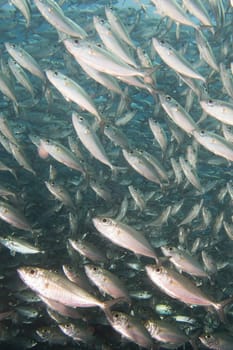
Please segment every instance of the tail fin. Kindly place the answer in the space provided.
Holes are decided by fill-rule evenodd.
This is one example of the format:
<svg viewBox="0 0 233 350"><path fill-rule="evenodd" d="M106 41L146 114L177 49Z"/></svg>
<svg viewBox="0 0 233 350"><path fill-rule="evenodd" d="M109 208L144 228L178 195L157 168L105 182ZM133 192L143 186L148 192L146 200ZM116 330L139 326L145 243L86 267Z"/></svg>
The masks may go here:
<svg viewBox="0 0 233 350"><path fill-rule="evenodd" d="M221 321L224 323L226 323L226 317L225 310L224 310L227 305L233 303L233 296L230 297L226 299L221 302L217 303L214 303L213 306L217 312Z"/></svg>
<svg viewBox="0 0 233 350"><path fill-rule="evenodd" d="M106 301L102 304L102 309L104 312L107 318L111 320L112 317L111 310L110 310L112 306L116 305L114 304L123 303L129 303L129 300L125 298L121 297L118 298Z"/></svg>

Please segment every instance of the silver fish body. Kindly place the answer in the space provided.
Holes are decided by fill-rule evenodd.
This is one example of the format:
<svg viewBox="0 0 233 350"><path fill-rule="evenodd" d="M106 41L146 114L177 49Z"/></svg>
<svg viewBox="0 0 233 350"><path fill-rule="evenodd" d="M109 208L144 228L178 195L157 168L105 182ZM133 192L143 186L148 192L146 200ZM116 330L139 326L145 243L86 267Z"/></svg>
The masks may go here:
<svg viewBox="0 0 233 350"><path fill-rule="evenodd" d="M110 218L102 217L93 217L93 223L97 230L107 238L117 245L129 250L137 254L153 258L153 259L158 260L157 256L153 249L147 240L142 233L127 225L119 221L114 220Z"/></svg>
<svg viewBox="0 0 233 350"><path fill-rule="evenodd" d="M155 50L166 64L176 72L188 77L200 80L204 82L205 82L205 78L194 70L190 62L189 62L177 51L170 45L163 40L159 40L153 37L152 42L153 46Z"/></svg>

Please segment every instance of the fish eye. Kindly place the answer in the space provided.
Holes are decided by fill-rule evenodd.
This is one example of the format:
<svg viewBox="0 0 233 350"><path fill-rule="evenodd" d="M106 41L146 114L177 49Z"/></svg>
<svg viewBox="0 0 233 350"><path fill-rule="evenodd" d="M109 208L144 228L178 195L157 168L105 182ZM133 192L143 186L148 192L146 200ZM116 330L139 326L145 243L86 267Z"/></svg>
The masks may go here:
<svg viewBox="0 0 233 350"><path fill-rule="evenodd" d="M69 324L65 324L64 326L67 330L69 328Z"/></svg>
<svg viewBox="0 0 233 350"><path fill-rule="evenodd" d="M105 20L104 19L100 19L100 23L103 24L105 23Z"/></svg>
<svg viewBox="0 0 233 350"><path fill-rule="evenodd" d="M93 271L97 271L97 267L93 267Z"/></svg>
<svg viewBox="0 0 233 350"><path fill-rule="evenodd" d="M107 125L106 123L105 128L108 129L109 127L108 123Z"/></svg>
<svg viewBox="0 0 233 350"><path fill-rule="evenodd" d="M204 136L205 135L205 131L203 130L200 131L200 136Z"/></svg>
<svg viewBox="0 0 233 350"><path fill-rule="evenodd" d="M117 312L115 315L115 318L118 318L119 316L119 314Z"/></svg>
<svg viewBox="0 0 233 350"><path fill-rule="evenodd" d="M131 150L130 149L129 154L133 154L134 152L135 151Z"/></svg>
<svg viewBox="0 0 233 350"><path fill-rule="evenodd" d="M58 74L58 72L56 71L54 71L54 75L57 76Z"/></svg>
<svg viewBox="0 0 233 350"><path fill-rule="evenodd" d="M79 119L81 121L85 120L83 118L83 117L80 116Z"/></svg>
<svg viewBox="0 0 233 350"><path fill-rule="evenodd" d="M75 39L74 42L75 44L79 44L79 40L77 39Z"/></svg>
<svg viewBox="0 0 233 350"><path fill-rule="evenodd" d="M171 251L173 250L173 247L169 247L168 250Z"/></svg>
<svg viewBox="0 0 233 350"><path fill-rule="evenodd" d="M161 272L161 268L157 267L159 268L156 268L156 272L159 273Z"/></svg>
<svg viewBox="0 0 233 350"><path fill-rule="evenodd" d="M168 95L166 95L165 99L168 103L169 102L171 101L171 97Z"/></svg>
<svg viewBox="0 0 233 350"><path fill-rule="evenodd" d="M165 43L165 41L164 40L160 40L160 44L164 45Z"/></svg>
<svg viewBox="0 0 233 350"><path fill-rule="evenodd" d="M14 44L11 45L12 48L16 48L16 45Z"/></svg>
<svg viewBox="0 0 233 350"><path fill-rule="evenodd" d="M45 141L46 144L50 144L50 140L48 139L46 140Z"/></svg>
<svg viewBox="0 0 233 350"><path fill-rule="evenodd" d="M50 183L51 186L55 186L55 182L53 181L51 182Z"/></svg>
<svg viewBox="0 0 233 350"><path fill-rule="evenodd" d="M103 218L102 221L103 223L107 223L107 219L105 218Z"/></svg>
<svg viewBox="0 0 233 350"><path fill-rule="evenodd" d="M209 334L205 335L205 337L206 339L210 339L211 338L210 334Z"/></svg>
<svg viewBox="0 0 233 350"><path fill-rule="evenodd" d="M209 106L213 106L214 105L214 101L210 99L209 98L208 102L207 102Z"/></svg>
<svg viewBox="0 0 233 350"><path fill-rule="evenodd" d="M99 43L97 43L97 47L101 48L103 46Z"/></svg>
<svg viewBox="0 0 233 350"><path fill-rule="evenodd" d="M31 269L30 272L31 275L34 275L35 274L35 270L33 269Z"/></svg>

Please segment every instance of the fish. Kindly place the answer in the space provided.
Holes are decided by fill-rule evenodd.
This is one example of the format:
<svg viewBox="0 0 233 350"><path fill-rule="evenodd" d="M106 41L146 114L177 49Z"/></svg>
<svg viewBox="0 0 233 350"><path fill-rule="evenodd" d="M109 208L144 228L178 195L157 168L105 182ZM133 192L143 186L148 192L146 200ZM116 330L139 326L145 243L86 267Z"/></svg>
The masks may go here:
<svg viewBox="0 0 233 350"><path fill-rule="evenodd" d="M89 242L82 240L78 240L68 239L69 243L72 247L75 250L85 257L94 262L106 262L106 257L104 253L96 247L97 246Z"/></svg>
<svg viewBox="0 0 233 350"><path fill-rule="evenodd" d="M50 139L40 139L40 147L41 147L43 151L45 151L51 156L59 162L60 162L65 165L80 172L85 173L85 171L83 168L83 163L67 148L61 144L57 142Z"/></svg>
<svg viewBox="0 0 233 350"><path fill-rule="evenodd" d="M218 332L208 333L202 334L199 338L202 344L206 346L206 347L210 349L220 350L230 350L232 345L233 337L228 332L222 331L216 331Z"/></svg>
<svg viewBox="0 0 233 350"><path fill-rule="evenodd" d="M215 99L202 99L201 101L200 99L200 104L203 109L207 114L225 124L230 125L232 126L233 124L232 118L233 114L233 104L231 103Z"/></svg>
<svg viewBox="0 0 233 350"><path fill-rule="evenodd" d="M123 61L127 64L136 68L138 68L136 63L134 59L130 54L127 49L127 48L114 34L108 27L106 22L101 18L94 16L93 19L94 26L97 32L105 46L107 50L108 50L117 56Z"/></svg>
<svg viewBox="0 0 233 350"><path fill-rule="evenodd" d="M175 124L189 134L191 134L195 131L196 131L200 130L197 124L193 119L185 110L175 99L170 96L163 93L159 93L159 96L160 102L163 108Z"/></svg>
<svg viewBox="0 0 233 350"><path fill-rule="evenodd" d="M95 337L94 333L95 331L93 327L88 327L84 322L84 324L79 322L78 324L70 323L58 324L59 327L64 334L70 337L76 342L83 342L89 344L94 344L96 340Z"/></svg>
<svg viewBox="0 0 233 350"><path fill-rule="evenodd" d="M214 301L209 297L202 291L188 278L171 269L158 265L146 265L145 268L148 276L157 287L172 298L175 298L188 305L195 305L207 307L208 306L212 306L219 315L220 319L224 321L224 307L228 304L232 302L231 298L225 300L221 302Z"/></svg>
<svg viewBox="0 0 233 350"><path fill-rule="evenodd" d="M115 145L125 149L129 149L130 148L129 141L127 137L120 129L120 128L114 126L109 123L106 123L104 126L104 135L108 137Z"/></svg>
<svg viewBox="0 0 233 350"><path fill-rule="evenodd" d="M200 58L204 60L213 70L218 72L219 71L219 67L211 47L208 41L201 31L197 31L196 34L196 38L197 44L200 54Z"/></svg>
<svg viewBox="0 0 233 350"><path fill-rule="evenodd" d="M32 231L32 226L24 215L23 213L22 213L16 208L12 205L6 202L2 201L0 203L0 218L4 221L17 228L21 230L30 231Z"/></svg>
<svg viewBox="0 0 233 350"><path fill-rule="evenodd" d="M116 299L114 302L102 302L86 291L59 274L49 270L43 268L26 266L28 267L18 267L17 271L20 277L25 284L34 291L43 297L53 300L67 306L75 308L78 307L82 307L86 308L93 307L100 307L102 310L107 312L107 310L110 306L109 305L116 303Z"/></svg>
<svg viewBox="0 0 233 350"><path fill-rule="evenodd" d="M179 4L176 0L165 0L161 2L162 1L156 0L151 0L152 2L156 7L157 12L162 16L167 16L173 20L174 22L192 27L198 30L198 25L197 25L187 16L185 11Z"/></svg>
<svg viewBox="0 0 233 350"><path fill-rule="evenodd" d="M25 19L26 23L26 25L27 29L30 25L31 17L31 11L29 2L26 0L11 0L11 2L15 7L19 9L19 10L23 15Z"/></svg>
<svg viewBox="0 0 233 350"><path fill-rule="evenodd" d="M145 209L146 205L146 203L142 193L137 189L135 188L131 185L129 186L128 187L129 191L137 207L142 211Z"/></svg>
<svg viewBox="0 0 233 350"><path fill-rule="evenodd" d="M130 37L130 36L125 26L122 22L119 16L117 16L117 15L111 7L109 7L105 6L105 14L110 24L110 26L112 30L116 35L116 36L127 44L134 49L135 49L135 45Z"/></svg>
<svg viewBox="0 0 233 350"><path fill-rule="evenodd" d="M12 101L15 105L16 106L18 105L18 101L14 90L6 76L0 71L0 91Z"/></svg>
<svg viewBox="0 0 233 350"><path fill-rule="evenodd" d="M110 169L114 171L115 167L111 162L105 151L105 150L97 134L92 127L84 117L79 115L75 112L73 112L72 115L72 122L77 135L83 144L87 149L93 156L95 158L109 167L110 167Z"/></svg>
<svg viewBox="0 0 233 350"><path fill-rule="evenodd" d="M183 0L183 6L193 15L201 22L201 24L207 27L210 27L211 30L214 34L213 25L213 24L206 8L205 9L205 5L199 0ZM201 32L200 30L199 33Z"/></svg>
<svg viewBox="0 0 233 350"><path fill-rule="evenodd" d="M185 176L186 176L187 180L200 192L202 193L203 191L203 189L197 174L196 175L195 169L193 169L187 160L180 156L179 159L180 164Z"/></svg>
<svg viewBox="0 0 233 350"><path fill-rule="evenodd" d="M10 56L21 66L27 70L33 75L38 77L40 79L45 83L46 80L45 75L43 71L35 59L25 50L19 45L18 44L6 42L5 47Z"/></svg>
<svg viewBox="0 0 233 350"><path fill-rule="evenodd" d="M30 93L33 98L34 98L35 95L34 88L28 77L26 73L20 65L14 60L10 58L8 60L8 64L10 69L12 73L15 77L18 82Z"/></svg>
<svg viewBox="0 0 233 350"><path fill-rule="evenodd" d="M205 148L214 154L224 158L229 161L233 161L233 148L232 144L224 139L224 138L217 134L212 132L208 132L207 130L203 130L199 131L193 131L193 135L196 141L202 145Z"/></svg>
<svg viewBox="0 0 233 350"><path fill-rule="evenodd" d="M141 175L147 179L148 180L153 182L157 184L161 183L159 174L155 168L141 153L136 150L129 150L123 149L122 151L123 155L126 160L131 166L134 169Z"/></svg>
<svg viewBox="0 0 233 350"><path fill-rule="evenodd" d="M136 254L149 257L154 259L158 262L158 257L149 243L142 233L136 230L132 227L125 224L119 221L106 217L93 217L92 221L97 230L105 237L110 240L117 245L131 251Z"/></svg>
<svg viewBox="0 0 233 350"><path fill-rule="evenodd" d="M9 144L11 152L14 157L20 166L31 173L35 176L36 176L36 173L31 164L30 161L24 151L20 146L18 143L12 143L10 142Z"/></svg>
<svg viewBox="0 0 233 350"><path fill-rule="evenodd" d="M115 312L111 312L111 314L108 318L109 321L113 328L123 336L128 339L132 341L141 347L146 348L151 348L153 344L150 336L148 332L144 326L140 323L141 322L134 317L133 317L122 312L114 311Z"/></svg>
<svg viewBox="0 0 233 350"><path fill-rule="evenodd" d="M173 263L178 270L178 271L182 271L187 273L193 276L202 277L208 277L208 275L202 266L196 258L187 252L183 250L181 250L175 247L170 247L163 246L161 249L164 255L169 258L169 261Z"/></svg>
<svg viewBox="0 0 233 350"><path fill-rule="evenodd" d="M12 255L16 254L14 253L27 254L32 254L45 253L45 251L44 251L39 248L35 246L34 246L26 241L12 236L9 236L5 237L0 237L0 243L6 247L10 250Z"/></svg>
<svg viewBox="0 0 233 350"><path fill-rule="evenodd" d="M3 135L12 143L18 145L18 142L11 127L7 118L3 113L0 113L0 130Z"/></svg>
<svg viewBox="0 0 233 350"><path fill-rule="evenodd" d="M149 118L149 125L155 139L159 144L163 152L164 153L165 153L167 148L168 142L168 140L166 134L161 125L157 122L156 122L151 118Z"/></svg>
<svg viewBox="0 0 233 350"><path fill-rule="evenodd" d="M75 211L76 208L70 195L68 191L62 186L53 181L45 181L45 184L49 191L59 200L66 206L72 210L73 211Z"/></svg>
<svg viewBox="0 0 233 350"><path fill-rule="evenodd" d="M81 86L67 76L57 71L47 70L45 73L50 82L55 86L64 97L66 100L71 101L79 105L82 109L86 110L92 114L96 117L98 121L101 121L102 119L100 115L97 110L95 105L91 98Z"/></svg>
<svg viewBox="0 0 233 350"><path fill-rule="evenodd" d="M130 297L128 292L124 284L116 275L105 269L99 266L88 264L84 266L85 272L88 277L98 288L104 295L107 294L111 296L113 298L122 298L130 302Z"/></svg>
<svg viewBox="0 0 233 350"><path fill-rule="evenodd" d="M34 0L34 3L42 15L46 20L49 23L59 31L63 32L68 35L71 36L79 38L83 38L87 37L87 34L84 29L80 27L77 23L73 21L68 17L65 16L62 10L58 4L54 1L48 0Z"/></svg>
<svg viewBox="0 0 233 350"><path fill-rule="evenodd" d="M144 78L147 74L147 73L135 68L130 66L123 61L118 58L115 54L111 53L107 50L94 44L89 42L70 39L65 39L63 42L66 48L74 57L77 61L83 62L98 71L111 75L115 77L127 77L136 76Z"/></svg>
<svg viewBox="0 0 233 350"><path fill-rule="evenodd" d="M148 319L144 324L145 328L147 329L151 336L153 338L157 341L165 344L165 346L171 347L175 346L179 346L189 341L189 339L185 333L174 323L169 322L165 320L158 320Z"/></svg>
<svg viewBox="0 0 233 350"><path fill-rule="evenodd" d="M154 37L152 40L152 44L154 49L165 63L176 72L187 77L200 80L205 83L206 82L206 78L194 70L190 62L169 44L164 40L160 40Z"/></svg>

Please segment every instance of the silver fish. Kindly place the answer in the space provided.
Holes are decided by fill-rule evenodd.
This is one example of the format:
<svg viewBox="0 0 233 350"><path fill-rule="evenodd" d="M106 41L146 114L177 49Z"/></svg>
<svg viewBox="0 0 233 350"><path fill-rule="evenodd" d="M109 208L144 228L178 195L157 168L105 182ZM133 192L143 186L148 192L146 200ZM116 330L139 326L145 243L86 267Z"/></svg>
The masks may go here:
<svg viewBox="0 0 233 350"><path fill-rule="evenodd" d="M108 310L109 306L113 303L106 302L102 302L86 291L62 276L52 271L37 267L22 267L17 270L20 277L25 284L34 291L43 297L53 300L70 307L82 307L86 308L93 307L100 307L104 311Z"/></svg>
<svg viewBox="0 0 233 350"><path fill-rule="evenodd" d="M159 96L160 102L163 108L167 113L174 123L180 127L182 129L189 134L192 134L194 131L199 129L198 126L193 119L185 110L175 99L170 96L160 92Z"/></svg>
<svg viewBox="0 0 233 350"><path fill-rule="evenodd" d="M37 247L32 245L26 241L12 236L9 236L5 237L0 237L0 243L9 249L13 254L17 252L17 253L24 254L34 254L43 253L45 252L41 250Z"/></svg>
<svg viewBox="0 0 233 350"><path fill-rule="evenodd" d="M101 121L102 119L98 111L97 110L93 100L91 98L81 86L67 76L57 71L47 70L45 73L50 82L55 86L64 97L66 100L71 101L79 105L82 109L86 110L92 114L97 118L97 120Z"/></svg>
<svg viewBox="0 0 233 350"><path fill-rule="evenodd" d="M62 10L56 2L51 0L34 0L34 2L36 6L46 20L59 31L63 32L68 35L74 37L83 38L87 37L87 33L76 23L69 18L65 16Z"/></svg>
<svg viewBox="0 0 233 350"><path fill-rule="evenodd" d="M211 116L215 118L221 122L229 125L233 125L233 104L228 102L215 99L200 99L200 104L204 111Z"/></svg>
<svg viewBox="0 0 233 350"><path fill-rule="evenodd" d="M84 267L86 273L88 277L98 288L103 294L107 294L114 298L124 298L129 301L130 301L129 293L128 292L122 281L114 274L107 270L101 267L94 265L89 265L89 264Z"/></svg>
<svg viewBox="0 0 233 350"><path fill-rule="evenodd" d="M36 76L44 82L46 81L44 73L37 62L36 61L29 53L20 46L16 44L7 42L6 44L5 42L5 46L7 50L10 55L18 64L27 70L32 74Z"/></svg>
<svg viewBox="0 0 233 350"><path fill-rule="evenodd" d="M8 223L13 226L19 229L27 231L32 231L32 228L30 224L26 218L18 209L14 208L11 204L4 202L0 202L0 218Z"/></svg>
<svg viewBox="0 0 233 350"><path fill-rule="evenodd" d="M85 41L79 41L71 39L64 40L64 44L66 48L75 58L79 63L79 60L84 63L99 71L118 77L125 76L136 76L145 77L147 73L140 70L134 68L128 65L117 57L117 56L107 50Z"/></svg>
<svg viewBox="0 0 233 350"><path fill-rule="evenodd" d="M200 80L204 82L204 84L206 80L204 77L194 70L190 62L189 62L176 50L169 44L163 40L159 40L153 37L152 42L153 46L155 50L166 64L176 72L188 77Z"/></svg>
<svg viewBox="0 0 233 350"><path fill-rule="evenodd" d="M142 233L134 229L134 228L123 223L110 218L102 217L95 217L92 221L97 230L107 238L117 245L129 250L137 254L145 256L150 257L158 261L157 256L153 249L147 240Z"/></svg>
<svg viewBox="0 0 233 350"><path fill-rule="evenodd" d="M79 138L83 144L92 155L101 162L108 166L113 170L115 168L111 163L109 159L99 138L93 129L89 124L87 120L84 119L84 117L80 116L75 112L73 112L72 115L72 120L74 128Z"/></svg>
<svg viewBox="0 0 233 350"><path fill-rule="evenodd" d="M61 144L50 139L40 139L40 147L44 150L51 156L59 162L71 168L81 172L84 173L83 164L72 152Z"/></svg>
<svg viewBox="0 0 233 350"><path fill-rule="evenodd" d="M194 256L183 250L181 250L175 247L167 246L169 247L161 247L161 249L163 253L166 257L169 257L169 261L170 261L175 265L177 269L187 273L193 276L204 277L208 277L208 274L207 274L202 266Z"/></svg>
<svg viewBox="0 0 233 350"><path fill-rule="evenodd" d="M108 319L111 325L115 330L128 339L132 341L141 347L147 348L148 349L152 347L152 340L149 333L139 320L131 316L121 312L113 311L108 317Z"/></svg>
<svg viewBox="0 0 233 350"><path fill-rule="evenodd" d="M214 133L202 130L200 132L196 131L193 132L193 136L194 136L196 141L211 152L224 158L230 161L233 161L233 145L225 140L224 138Z"/></svg>
<svg viewBox="0 0 233 350"><path fill-rule="evenodd" d="M221 302L215 302L203 292L188 278L171 269L156 265L146 265L146 271L149 277L155 285L165 293L171 297L179 300L184 303L188 305L195 305L209 307L207 306L212 306L217 312L222 320L224 319L224 307L228 304L232 302L232 299L227 299Z"/></svg>

